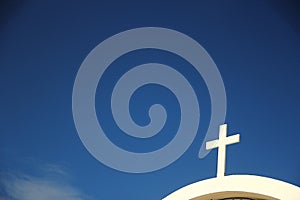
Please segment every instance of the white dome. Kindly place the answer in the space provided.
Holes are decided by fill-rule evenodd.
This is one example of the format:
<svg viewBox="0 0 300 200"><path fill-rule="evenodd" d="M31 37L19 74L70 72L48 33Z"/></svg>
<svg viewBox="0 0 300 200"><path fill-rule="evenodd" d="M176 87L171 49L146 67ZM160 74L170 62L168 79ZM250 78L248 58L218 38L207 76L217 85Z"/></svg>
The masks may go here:
<svg viewBox="0 0 300 200"><path fill-rule="evenodd" d="M191 200L189 199L198 200L250 200L258 200L300 200L300 188L294 185L285 182L270 178L258 176L250 175L231 175L228 176L213 178L197 182L186 186L174 192L163 199L164 200Z"/></svg>

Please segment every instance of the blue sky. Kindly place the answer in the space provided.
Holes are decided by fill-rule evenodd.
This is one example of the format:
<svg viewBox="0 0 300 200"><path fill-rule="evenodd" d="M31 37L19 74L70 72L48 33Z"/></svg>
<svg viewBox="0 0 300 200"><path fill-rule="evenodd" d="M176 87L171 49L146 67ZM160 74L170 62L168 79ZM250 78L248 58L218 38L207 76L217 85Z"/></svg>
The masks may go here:
<svg viewBox="0 0 300 200"><path fill-rule="evenodd" d="M117 171L106 166L92 157L81 142L74 124L72 113L72 91L77 71L85 58L94 47L110 36L129 29L148 26L163 27L179 31L193 38L203 46L213 59L221 73L226 90L227 100L226 122L229 126L228 134L241 133L241 140L239 144L228 147L227 174L253 174L276 178L300 186L300 139L299 128L300 98L299 81L300 45L299 4L274 1L212 1L208 2L154 1L149 2L135 1L126 2L122 1L39 1L9 1L1 6L0 59L1 116L0 121L0 200L12 199L21 200L34 199L121 199L160 199L175 190L190 183L215 176L216 170L217 151L214 150L202 160L197 156L209 123L210 115L210 100L205 84L202 79L187 68L184 72L193 85L199 99L201 112L200 127L196 137L189 149L175 162L160 170L143 174L133 174ZM102 125L109 129L114 130L108 137L123 148L136 152L147 151L161 146L171 138L168 134L178 127L178 105L172 94L156 86L150 86L135 94L132 104L132 113L138 123L147 124L147 119L140 111L148 108L138 102L144 102L148 105L154 102L160 102L166 106L170 118L164 130L166 136L145 142L126 138L119 132L105 104L107 100L101 98L101 88L97 89L96 102L97 114L107 116ZM151 58L166 64L182 64L173 56L162 52L140 51L123 59L126 64L138 63ZM110 81L116 79L117 66L123 64L121 59L103 81L110 87Z"/></svg>

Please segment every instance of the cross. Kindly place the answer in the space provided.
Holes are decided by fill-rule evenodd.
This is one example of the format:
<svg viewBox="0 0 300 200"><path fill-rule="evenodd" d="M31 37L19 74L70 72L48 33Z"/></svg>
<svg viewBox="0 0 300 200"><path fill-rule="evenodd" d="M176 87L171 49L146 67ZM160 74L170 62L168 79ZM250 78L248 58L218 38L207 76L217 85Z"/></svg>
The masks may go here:
<svg viewBox="0 0 300 200"><path fill-rule="evenodd" d="M226 145L237 143L240 141L240 135L238 134L231 136L227 137L227 124L224 124L220 126L219 131L219 139L211 141L206 142L206 150L209 150L214 148L218 148L218 162L217 173L217 177L224 177L225 173L226 161Z"/></svg>

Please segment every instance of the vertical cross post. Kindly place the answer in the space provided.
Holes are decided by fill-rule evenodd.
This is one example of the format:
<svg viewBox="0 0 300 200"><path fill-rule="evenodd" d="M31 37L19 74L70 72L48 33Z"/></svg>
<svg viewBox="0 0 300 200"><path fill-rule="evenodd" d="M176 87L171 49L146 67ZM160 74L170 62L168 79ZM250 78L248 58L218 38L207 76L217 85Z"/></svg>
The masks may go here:
<svg viewBox="0 0 300 200"><path fill-rule="evenodd" d="M219 139L211 141L208 141L206 144L206 149L209 150L214 148L218 148L218 158L217 173L217 177L223 177L225 176L226 160L226 146L231 144L238 143L240 140L240 135L238 134L231 136L227 137L227 124L224 124L220 126L219 131Z"/></svg>

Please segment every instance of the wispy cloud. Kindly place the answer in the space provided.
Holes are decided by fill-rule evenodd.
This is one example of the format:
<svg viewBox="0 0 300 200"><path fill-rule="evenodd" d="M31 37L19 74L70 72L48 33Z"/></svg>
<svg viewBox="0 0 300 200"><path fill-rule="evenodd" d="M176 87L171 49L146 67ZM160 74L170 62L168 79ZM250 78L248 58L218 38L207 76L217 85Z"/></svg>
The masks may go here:
<svg viewBox="0 0 300 200"><path fill-rule="evenodd" d="M61 179L57 180L46 176L40 177L24 174L15 174L11 173L9 174L1 175L1 186L4 194L0 195L0 200L88 200L92 199L86 195L78 189L73 186L69 183ZM57 166L53 165L47 165L46 169L50 166L51 173L56 172L62 177L66 172Z"/></svg>
<svg viewBox="0 0 300 200"><path fill-rule="evenodd" d="M48 173L55 174L65 176L69 175L68 174L66 171L66 169L59 165L51 164L45 164L41 166L40 167L41 171L46 172L44 173L50 174Z"/></svg>

